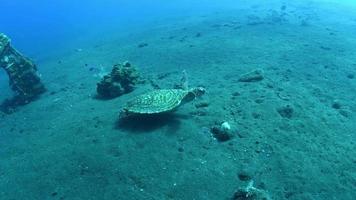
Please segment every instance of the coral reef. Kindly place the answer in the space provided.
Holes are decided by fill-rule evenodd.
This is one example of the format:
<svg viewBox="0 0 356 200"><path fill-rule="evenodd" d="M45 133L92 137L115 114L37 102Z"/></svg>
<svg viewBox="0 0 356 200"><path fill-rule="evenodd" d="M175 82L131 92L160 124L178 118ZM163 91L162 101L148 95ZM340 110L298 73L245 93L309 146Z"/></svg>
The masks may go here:
<svg viewBox="0 0 356 200"><path fill-rule="evenodd" d="M129 92L133 91L133 90L135 86L139 81L139 76L137 71L129 62L125 62L122 64L118 64L114 65L111 72L103 77L99 83L97 83L97 92L100 98L114 98Z"/></svg>

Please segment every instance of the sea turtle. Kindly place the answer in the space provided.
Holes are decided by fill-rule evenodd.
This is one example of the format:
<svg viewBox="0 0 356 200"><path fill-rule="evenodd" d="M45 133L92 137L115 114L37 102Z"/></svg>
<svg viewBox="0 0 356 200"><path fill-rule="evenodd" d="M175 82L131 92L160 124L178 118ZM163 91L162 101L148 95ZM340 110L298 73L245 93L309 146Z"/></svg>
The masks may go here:
<svg viewBox="0 0 356 200"><path fill-rule="evenodd" d="M169 112L173 111L178 107L184 103L188 102L205 93L205 89L202 87L195 87L197 88L185 89L159 89L145 93L136 97L128 102L121 112L119 117L125 117L135 115L149 115Z"/></svg>

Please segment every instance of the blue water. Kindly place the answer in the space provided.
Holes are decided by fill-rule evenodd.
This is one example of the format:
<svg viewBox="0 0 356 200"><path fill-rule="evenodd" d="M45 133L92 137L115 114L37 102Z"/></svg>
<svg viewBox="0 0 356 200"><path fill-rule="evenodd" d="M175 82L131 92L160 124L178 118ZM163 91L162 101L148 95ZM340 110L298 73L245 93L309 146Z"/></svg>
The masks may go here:
<svg viewBox="0 0 356 200"><path fill-rule="evenodd" d="M2 20L0 27L3 32L11 36L14 44L30 54L35 52L38 54L42 49L48 51L62 47L61 44L71 45L75 45L78 39L87 35L103 35L108 34L108 31L124 29L127 27L136 27L144 26L145 23L161 19L169 19L170 17L185 16L189 16L217 12L224 10L239 9L254 5L266 5L275 8L283 4L288 4L288 2L281 0L272 1L268 3L261 1L238 1L224 0L220 1L204 0L194 1L184 0L180 1L148 0L131 1L127 0L110 0L100 1L96 0L80 1L75 1L65 0L57 2L52 2L43 0L23 1L19 0L7 1L3 0L1 5L2 9L0 16ZM355 6L352 1L326 1L321 0L320 4L331 2L335 5L345 8L352 12ZM317 5L319 1L301 1L300 4L309 5ZM333 16L336 18L340 16Z"/></svg>
<svg viewBox="0 0 356 200"><path fill-rule="evenodd" d="M97 1L99 0L77 1L64 0L56 2L41 0L25 1L15 0L13 1L3 1L1 6L3 11L0 15L2 20L1 29L5 33L11 36L15 45L20 47L24 51L29 53L38 52L42 50L46 51L59 48L61 44L74 45L79 38L94 34L103 35L107 34L111 30L125 30L126 28L143 26L146 23L159 19L192 14L197 14L206 11L213 11L228 6L221 2L207 1L192 2L187 0L176 2L169 2L161 0L152 0L148 1L142 0L137 1L121 0L117 1L113 0Z"/></svg>
<svg viewBox="0 0 356 200"><path fill-rule="evenodd" d="M108 200L258 200L262 199L285 200L324 199L351 200L356 199L356 31L356 0L158 0L57 0L0 0L0 32L11 38L12 46L38 66L38 73L47 91L27 104L12 108L10 112L0 111L0 200L54 199L69 200L89 199ZM138 96L159 89L176 89L185 84L189 87L205 87L205 94L167 114L121 119L119 114L128 102ZM140 79L131 91L109 99L97 97L97 85L111 70L113 65L120 64L128 60L139 73ZM9 86L9 78L0 65L0 102L10 98L15 94Z"/></svg>

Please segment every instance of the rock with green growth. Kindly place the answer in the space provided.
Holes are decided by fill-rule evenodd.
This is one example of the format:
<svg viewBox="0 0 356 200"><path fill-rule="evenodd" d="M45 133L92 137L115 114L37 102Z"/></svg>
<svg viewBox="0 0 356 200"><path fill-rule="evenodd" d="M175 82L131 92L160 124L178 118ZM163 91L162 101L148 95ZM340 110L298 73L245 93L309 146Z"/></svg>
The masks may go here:
<svg viewBox="0 0 356 200"><path fill-rule="evenodd" d="M97 84L97 92L101 98L114 98L130 92L134 90L135 85L139 82L139 75L136 69L129 62L125 62L122 64L118 64L114 65L111 72L103 77L101 81Z"/></svg>
<svg viewBox="0 0 356 200"><path fill-rule="evenodd" d="M9 84L11 88L14 92L14 96L10 99L8 99L1 103L0 108L3 112L10 113L18 106L26 104L37 98L41 94L46 91L45 87L41 81L36 65L29 59L23 55L11 45L10 39L4 34L0 33L0 68L3 68L7 74L9 78Z"/></svg>

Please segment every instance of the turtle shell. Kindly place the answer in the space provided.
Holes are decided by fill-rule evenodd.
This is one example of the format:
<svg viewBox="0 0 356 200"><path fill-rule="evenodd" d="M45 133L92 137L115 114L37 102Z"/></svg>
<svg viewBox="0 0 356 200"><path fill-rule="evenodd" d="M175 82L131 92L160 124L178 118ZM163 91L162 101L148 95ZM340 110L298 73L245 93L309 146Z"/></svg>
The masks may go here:
<svg viewBox="0 0 356 200"><path fill-rule="evenodd" d="M128 102L124 109L126 113L137 114L151 114L167 112L171 111L178 107L182 102L182 101L189 93L189 91L180 89L161 89L153 91L140 95Z"/></svg>

